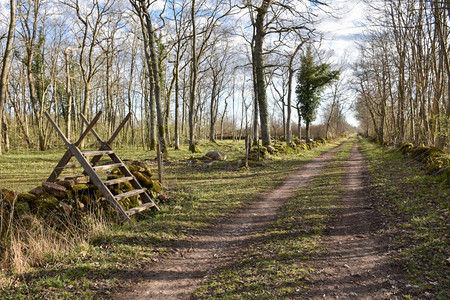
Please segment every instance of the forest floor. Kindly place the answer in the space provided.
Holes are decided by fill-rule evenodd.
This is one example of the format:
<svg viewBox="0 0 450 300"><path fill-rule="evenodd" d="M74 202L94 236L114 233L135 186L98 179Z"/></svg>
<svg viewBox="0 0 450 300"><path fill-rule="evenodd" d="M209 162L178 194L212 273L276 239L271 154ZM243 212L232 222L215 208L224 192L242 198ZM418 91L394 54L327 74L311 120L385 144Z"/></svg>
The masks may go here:
<svg viewBox="0 0 450 300"><path fill-rule="evenodd" d="M374 207L368 193L367 172L366 162L359 149L357 142L348 142L329 151L306 164L285 179L284 183L271 192L253 201L243 210L210 230L189 238L179 240L174 244L177 252L145 271L144 281L128 290L116 295L115 299L177 299L200 298L239 298L278 297L318 299L397 299L405 295L407 283L404 272L393 260L390 250L390 240L384 233L380 214ZM340 150L344 153L340 164L334 164L335 168L344 168L340 175L343 180L343 189L338 200L339 206L330 205L334 218L325 220L327 224L312 261L305 260L309 274L303 289L285 289L285 294L279 289L276 295L263 291L259 294L250 284L247 291L244 277L227 292L230 279L226 277L229 268L236 269L235 263L246 256L242 249L252 247L252 245L271 242L264 235L278 217L281 207L301 189L312 188L311 181L324 171L325 167L337 159L334 154ZM259 251L263 257L267 248ZM333 173L329 168L327 172L331 177ZM250 273L241 277L255 276ZM321 195L320 189L315 191Z"/></svg>

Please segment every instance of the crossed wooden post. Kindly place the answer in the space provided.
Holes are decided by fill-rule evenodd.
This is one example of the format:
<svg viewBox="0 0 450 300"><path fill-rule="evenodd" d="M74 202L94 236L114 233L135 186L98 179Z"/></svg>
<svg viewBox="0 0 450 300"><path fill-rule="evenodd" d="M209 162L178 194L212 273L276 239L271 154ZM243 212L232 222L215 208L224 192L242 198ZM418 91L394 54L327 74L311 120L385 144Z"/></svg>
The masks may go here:
<svg viewBox="0 0 450 300"><path fill-rule="evenodd" d="M93 128L100 118L102 114L101 110L90 123L82 114L80 114L83 121L87 126L75 143L71 143L46 111L45 115L48 119L66 145L67 150L47 180L47 182L55 182L61 174L64 169L74 165L67 165L73 155L78 160L79 164L83 167L84 171L89 177L91 182L95 185L118 214L120 218L126 221L130 220L130 216L136 213L152 207L159 209L145 190L113 150L110 146L131 116L131 113L128 114L111 136L106 142L102 140L98 134ZM97 151L86 151L82 152L79 148L79 146L91 131L101 145ZM139 195L143 204L137 207L125 211L117 200L129 197ZM102 180L96 171L103 170L113 169L118 167L124 176L124 177L108 180ZM108 186L128 181L133 186L134 190L114 196ZM96 166L103 155L108 155L113 163L108 165L104 165ZM91 161L88 161L87 157L92 157Z"/></svg>

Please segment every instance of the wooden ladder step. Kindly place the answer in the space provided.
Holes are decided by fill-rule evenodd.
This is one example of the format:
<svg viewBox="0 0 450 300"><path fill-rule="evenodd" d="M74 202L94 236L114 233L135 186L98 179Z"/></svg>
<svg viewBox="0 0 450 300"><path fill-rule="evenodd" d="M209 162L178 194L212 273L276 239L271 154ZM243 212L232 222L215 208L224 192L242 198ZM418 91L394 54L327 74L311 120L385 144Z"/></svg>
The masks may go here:
<svg viewBox="0 0 450 300"><path fill-rule="evenodd" d="M93 168L95 171L104 170L112 169L120 167L122 167L125 165L122 163L114 163L116 164L102 165L93 167Z"/></svg>
<svg viewBox="0 0 450 300"><path fill-rule="evenodd" d="M82 177L88 177L87 175L83 174L75 174L71 175L66 175L58 177L58 180L63 180L74 179Z"/></svg>
<svg viewBox="0 0 450 300"><path fill-rule="evenodd" d="M103 155L112 154L115 152L112 150L98 150L96 151L85 151L81 153L86 157L91 156L98 156Z"/></svg>
<svg viewBox="0 0 450 300"><path fill-rule="evenodd" d="M119 200L125 198L131 197L137 195L138 195L145 192L145 189L137 189L121 194L117 194L119 195L114 196L116 200Z"/></svg>
<svg viewBox="0 0 450 300"><path fill-rule="evenodd" d="M60 167L57 167L57 169L63 169L72 168L81 167L81 165L77 163L72 163L74 164L68 164L64 166Z"/></svg>
<svg viewBox="0 0 450 300"><path fill-rule="evenodd" d="M156 206L153 202L149 202L141 205L137 207L132 208L124 212L128 215L129 216L133 215L137 213Z"/></svg>
<svg viewBox="0 0 450 300"><path fill-rule="evenodd" d="M130 181L134 179L132 176L127 176L129 177L123 177L115 179L111 179L109 180L103 181L104 184L108 186L109 185L117 184L118 183Z"/></svg>

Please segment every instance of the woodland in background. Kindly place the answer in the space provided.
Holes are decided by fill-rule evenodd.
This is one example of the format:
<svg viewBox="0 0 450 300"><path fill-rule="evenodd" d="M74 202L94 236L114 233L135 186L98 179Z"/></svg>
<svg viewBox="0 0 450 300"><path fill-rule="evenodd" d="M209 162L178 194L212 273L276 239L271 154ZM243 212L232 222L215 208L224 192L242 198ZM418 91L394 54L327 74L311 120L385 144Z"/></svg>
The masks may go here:
<svg viewBox="0 0 450 300"><path fill-rule="evenodd" d="M239 138L249 135L267 145L274 138L282 138L289 146L293 133L302 138L301 105L295 95L295 75L300 68L300 56L305 54L307 45L314 45L316 59L322 63L325 57L319 53L321 35L315 28L319 20L317 12L323 4L318 1L296 1L172 0L160 1L138 0L9 0L0 22L0 116L2 120L0 152L12 149L47 149L61 143L44 117L47 110L70 139L75 140L83 126L78 114L82 113L89 119L101 109L105 112L98 131L106 138L129 111L133 113L132 120L119 138L118 143L155 149L157 142L177 148L183 143L188 143L191 150L196 151L196 139ZM313 129L312 136L336 136L353 129L345 120L348 103L352 100L347 91L357 88L357 99L354 104L362 131L384 142L400 143L404 141L443 147L449 146L450 83L448 49L449 6L443 1L395 0L382 3L370 12L371 26L360 44L361 56L354 69L356 83L344 77L333 84L325 96L328 101L320 113L324 123Z"/></svg>
<svg viewBox="0 0 450 300"><path fill-rule="evenodd" d="M360 58L354 69L358 94L356 104L356 108L361 128L367 136L371 136L384 143L400 144L407 141L419 145L426 145L449 149L450 143L450 71L449 58L450 46L449 42L450 8L448 1L436 0L432 1L416 0L396 0L394 1L384 1L384 6L372 7L369 20L372 26L360 44Z"/></svg>
<svg viewBox="0 0 450 300"><path fill-rule="evenodd" d="M270 144L272 135L291 141L292 109L299 111L293 91L295 73L299 67L299 56L307 42L313 42L319 35L314 28L314 18L310 1L232 1L224 0L200 1L90 0L10 0L1 29L2 81L0 92L0 107L2 119L2 150L29 148L44 150L59 142L44 116L45 111L49 111L68 138L75 139L83 126L78 113L90 117L100 110L105 112L99 131L105 136L110 135L121 119L130 111L135 115L119 141L131 145L140 145L155 150L157 139L178 148L181 142L188 142L194 152L196 139L239 138L251 134L256 142L260 137L264 144ZM326 135L340 135L349 128L339 105L330 108Z"/></svg>

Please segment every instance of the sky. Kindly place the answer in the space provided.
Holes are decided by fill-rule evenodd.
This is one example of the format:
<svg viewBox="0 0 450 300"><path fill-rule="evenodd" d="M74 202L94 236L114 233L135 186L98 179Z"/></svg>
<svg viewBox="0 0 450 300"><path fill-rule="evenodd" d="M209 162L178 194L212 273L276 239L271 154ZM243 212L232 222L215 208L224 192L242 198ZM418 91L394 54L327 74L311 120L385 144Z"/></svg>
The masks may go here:
<svg viewBox="0 0 450 300"><path fill-rule="evenodd" d="M321 20L317 25L317 29L324 34L324 38L323 45L324 49L333 50L338 58L342 58L346 57L349 61L355 60L358 56L358 51L356 45L356 41L360 35L365 31L365 17L367 9L367 5L361 0L333 0L326 9L327 12L331 12L334 16L330 16L323 12L319 12L319 16Z"/></svg>
<svg viewBox="0 0 450 300"><path fill-rule="evenodd" d="M333 0L328 2L330 2L329 7L324 9L326 12L318 11L320 20L316 28L323 33L324 38L322 42L322 49L332 51L336 62L345 62L350 65L356 61L359 55L357 44L359 38L366 28L365 24L366 20L367 5L361 0ZM347 121L352 125L357 126L358 124L353 111L347 112ZM352 73L350 69L347 69L342 76L351 77ZM354 101L355 94L350 91L347 97ZM326 13L331 13L331 16ZM321 121L319 117L318 122Z"/></svg>
<svg viewBox="0 0 450 300"><path fill-rule="evenodd" d="M322 42L321 49L333 52L334 62L339 63L344 61L349 64L353 63L358 57L358 51L356 42L365 29L365 15L367 10L367 6L363 0L325 0L329 3L328 6L313 7L313 12L317 14L319 21L315 27L318 31L322 33L324 38ZM347 121L351 124L356 126L358 123L355 118L353 112L349 110ZM7 13L6 8L8 5L8 0L0 0L0 13L4 14ZM342 76L351 77L352 73L351 70L346 70ZM6 27L5 21L0 21L0 27ZM355 98L354 94L350 93L347 98L350 99ZM158 0L156 6L159 6L164 1ZM323 121L319 117L316 123Z"/></svg>

